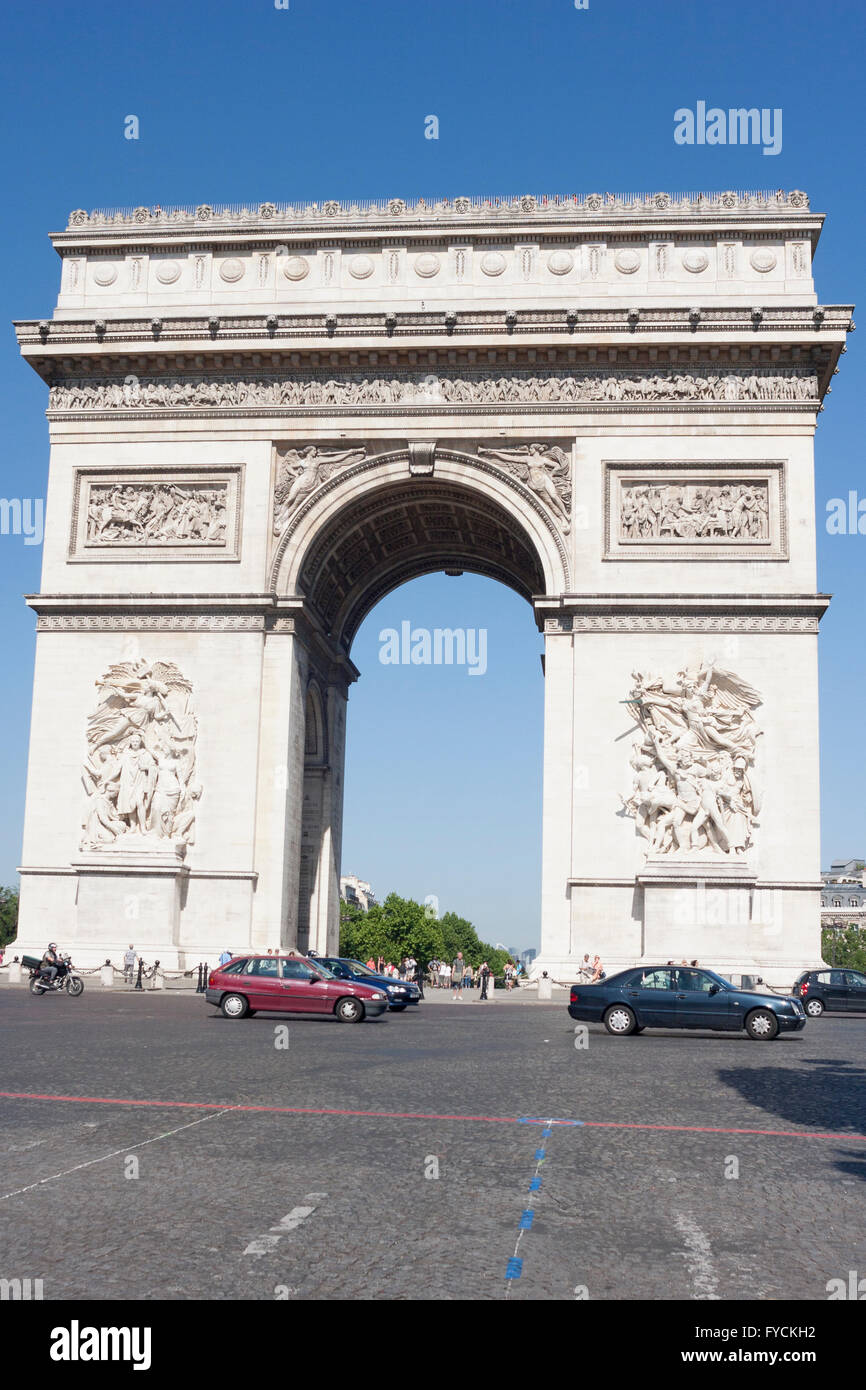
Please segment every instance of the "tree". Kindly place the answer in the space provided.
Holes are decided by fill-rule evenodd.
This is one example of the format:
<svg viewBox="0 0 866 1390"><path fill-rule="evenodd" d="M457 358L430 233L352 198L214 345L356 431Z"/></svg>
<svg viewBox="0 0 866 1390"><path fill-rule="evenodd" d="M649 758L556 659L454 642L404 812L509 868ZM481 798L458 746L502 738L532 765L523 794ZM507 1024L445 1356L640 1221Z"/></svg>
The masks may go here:
<svg viewBox="0 0 866 1390"><path fill-rule="evenodd" d="M495 974L501 974L508 954L480 941L473 925L453 912L447 912L437 919L421 903L391 893L382 904L373 904L366 913L358 905L341 904L340 955L364 961L381 956L396 964L405 956L412 956L424 966L432 959L454 960L458 952L475 968L486 959Z"/></svg>
<svg viewBox="0 0 866 1390"><path fill-rule="evenodd" d="M10 887L0 887L0 947L4 947L14 939L17 933L19 897L18 890Z"/></svg>
<svg viewBox="0 0 866 1390"><path fill-rule="evenodd" d="M824 960L838 967L846 967L866 972L866 929L850 923L846 928L824 928L822 932L822 956Z"/></svg>

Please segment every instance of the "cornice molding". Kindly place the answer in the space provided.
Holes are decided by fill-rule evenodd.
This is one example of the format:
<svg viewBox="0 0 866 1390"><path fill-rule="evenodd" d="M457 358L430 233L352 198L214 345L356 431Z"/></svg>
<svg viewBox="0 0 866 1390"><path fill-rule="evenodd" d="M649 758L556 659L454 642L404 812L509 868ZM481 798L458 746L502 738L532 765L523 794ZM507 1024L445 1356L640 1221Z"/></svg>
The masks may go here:
<svg viewBox="0 0 866 1390"><path fill-rule="evenodd" d="M823 216L810 212L808 195L801 190L740 192L729 190L723 192L624 194L553 195L531 194L500 198L461 196L451 199L406 201L400 198L343 202L332 200L300 203L264 202L257 205L189 205L166 208L159 206L98 210L73 209L64 232L53 234L55 245L93 235L149 238L154 233L179 233L197 236L255 231L277 233L288 230L326 230L333 233L376 229L392 235L396 230L446 226L463 229L515 224L523 227L574 225L600 228L630 222L701 222L718 220L726 226L755 218L765 221L807 221L818 233Z"/></svg>

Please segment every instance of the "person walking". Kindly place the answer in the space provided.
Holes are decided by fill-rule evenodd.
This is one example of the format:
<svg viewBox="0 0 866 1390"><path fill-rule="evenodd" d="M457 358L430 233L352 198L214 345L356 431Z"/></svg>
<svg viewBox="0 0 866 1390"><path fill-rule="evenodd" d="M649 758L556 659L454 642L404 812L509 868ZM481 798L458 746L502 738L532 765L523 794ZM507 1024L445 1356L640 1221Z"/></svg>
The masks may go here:
<svg viewBox="0 0 866 1390"><path fill-rule="evenodd" d="M491 973L487 962L483 961L479 972L481 989L480 991L479 1002L488 1000L488 987Z"/></svg>
<svg viewBox="0 0 866 1390"><path fill-rule="evenodd" d="M464 968L463 984L464 989L471 991L473 987L473 967L467 961Z"/></svg>
<svg viewBox="0 0 866 1390"><path fill-rule="evenodd" d="M457 957L453 960L451 969L452 981L452 989L453 997L462 999L463 995L463 980L465 965L462 952L458 952Z"/></svg>
<svg viewBox="0 0 866 1390"><path fill-rule="evenodd" d="M132 984L136 961L136 955L134 946L131 942L123 957L124 975L125 983Z"/></svg>
<svg viewBox="0 0 866 1390"><path fill-rule="evenodd" d="M438 973L439 975L439 988L448 988L450 971L446 962L440 960Z"/></svg>

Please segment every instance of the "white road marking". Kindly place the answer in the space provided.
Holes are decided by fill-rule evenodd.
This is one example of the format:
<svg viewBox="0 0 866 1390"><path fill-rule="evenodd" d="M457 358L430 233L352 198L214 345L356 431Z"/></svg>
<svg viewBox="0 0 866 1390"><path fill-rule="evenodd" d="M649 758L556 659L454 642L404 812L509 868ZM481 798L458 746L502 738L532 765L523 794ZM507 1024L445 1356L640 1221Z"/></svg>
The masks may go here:
<svg viewBox="0 0 866 1390"><path fill-rule="evenodd" d="M226 1107L216 1112L139 1143L126 1146L107 1154L44 1178L20 1189L0 1195L0 1201L34 1190L45 1184L120 1155L126 1155L137 1149L147 1146L230 1112L236 1107Z"/></svg>
<svg viewBox="0 0 866 1390"><path fill-rule="evenodd" d="M683 1213L677 1213L675 1219L675 1223L686 1243L685 1258L696 1289L695 1299L718 1301L719 1297L716 1291L718 1283L712 1258L712 1250L709 1239L692 1218Z"/></svg>
<svg viewBox="0 0 866 1390"><path fill-rule="evenodd" d="M304 1204L295 1207L275 1225L270 1228L270 1232L253 1240L245 1248L242 1254L261 1255L269 1253L277 1246L281 1238L301 1225L316 1209L320 1202L327 1198L328 1193L308 1193L302 1200Z"/></svg>

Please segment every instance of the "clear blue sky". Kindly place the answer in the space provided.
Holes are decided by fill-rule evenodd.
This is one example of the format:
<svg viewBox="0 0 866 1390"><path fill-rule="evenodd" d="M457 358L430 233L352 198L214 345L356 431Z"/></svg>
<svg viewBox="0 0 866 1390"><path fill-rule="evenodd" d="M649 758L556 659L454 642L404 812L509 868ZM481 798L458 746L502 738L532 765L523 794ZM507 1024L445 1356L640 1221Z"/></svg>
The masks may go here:
<svg viewBox="0 0 866 1390"><path fill-rule="evenodd" d="M730 0L720 8L685 0L594 0L581 12L568 0L293 0L281 11L269 0L201 0L133 6L82 2L75 6L6 3L0 59L6 213L3 217L0 364L5 446L0 457L0 497L43 497L47 466L46 389L19 360L10 319L51 315L60 266L46 238L74 207L427 195L799 187L828 218L815 266L823 303L862 302L864 209L863 84L865 6L844 0L817 8L803 0ZM541 703L540 644L528 607L506 589L479 579L430 577L398 591L369 615L353 653L366 675L352 691L344 866L373 881L377 890L439 896L441 906L470 915L487 938L532 945L538 934ZM865 536L828 536L819 529L820 586L836 595L822 629L823 858L866 852L862 720L866 657L862 637ZM1 690L5 734L0 765L0 882L11 882L19 858L35 624L20 595L39 588L40 551L13 537L0 537ZM858 333L853 340L816 435L818 517L828 498L866 492L861 415L864 381ZM430 626L485 626L489 631L489 672L481 679L457 670L379 666L377 633L406 619ZM783 148L778 157L763 156L759 147L682 147L673 143L674 110L697 103L783 108ZM139 116L140 140L123 139L124 117ZM439 116L440 140L424 139L424 117Z"/></svg>

